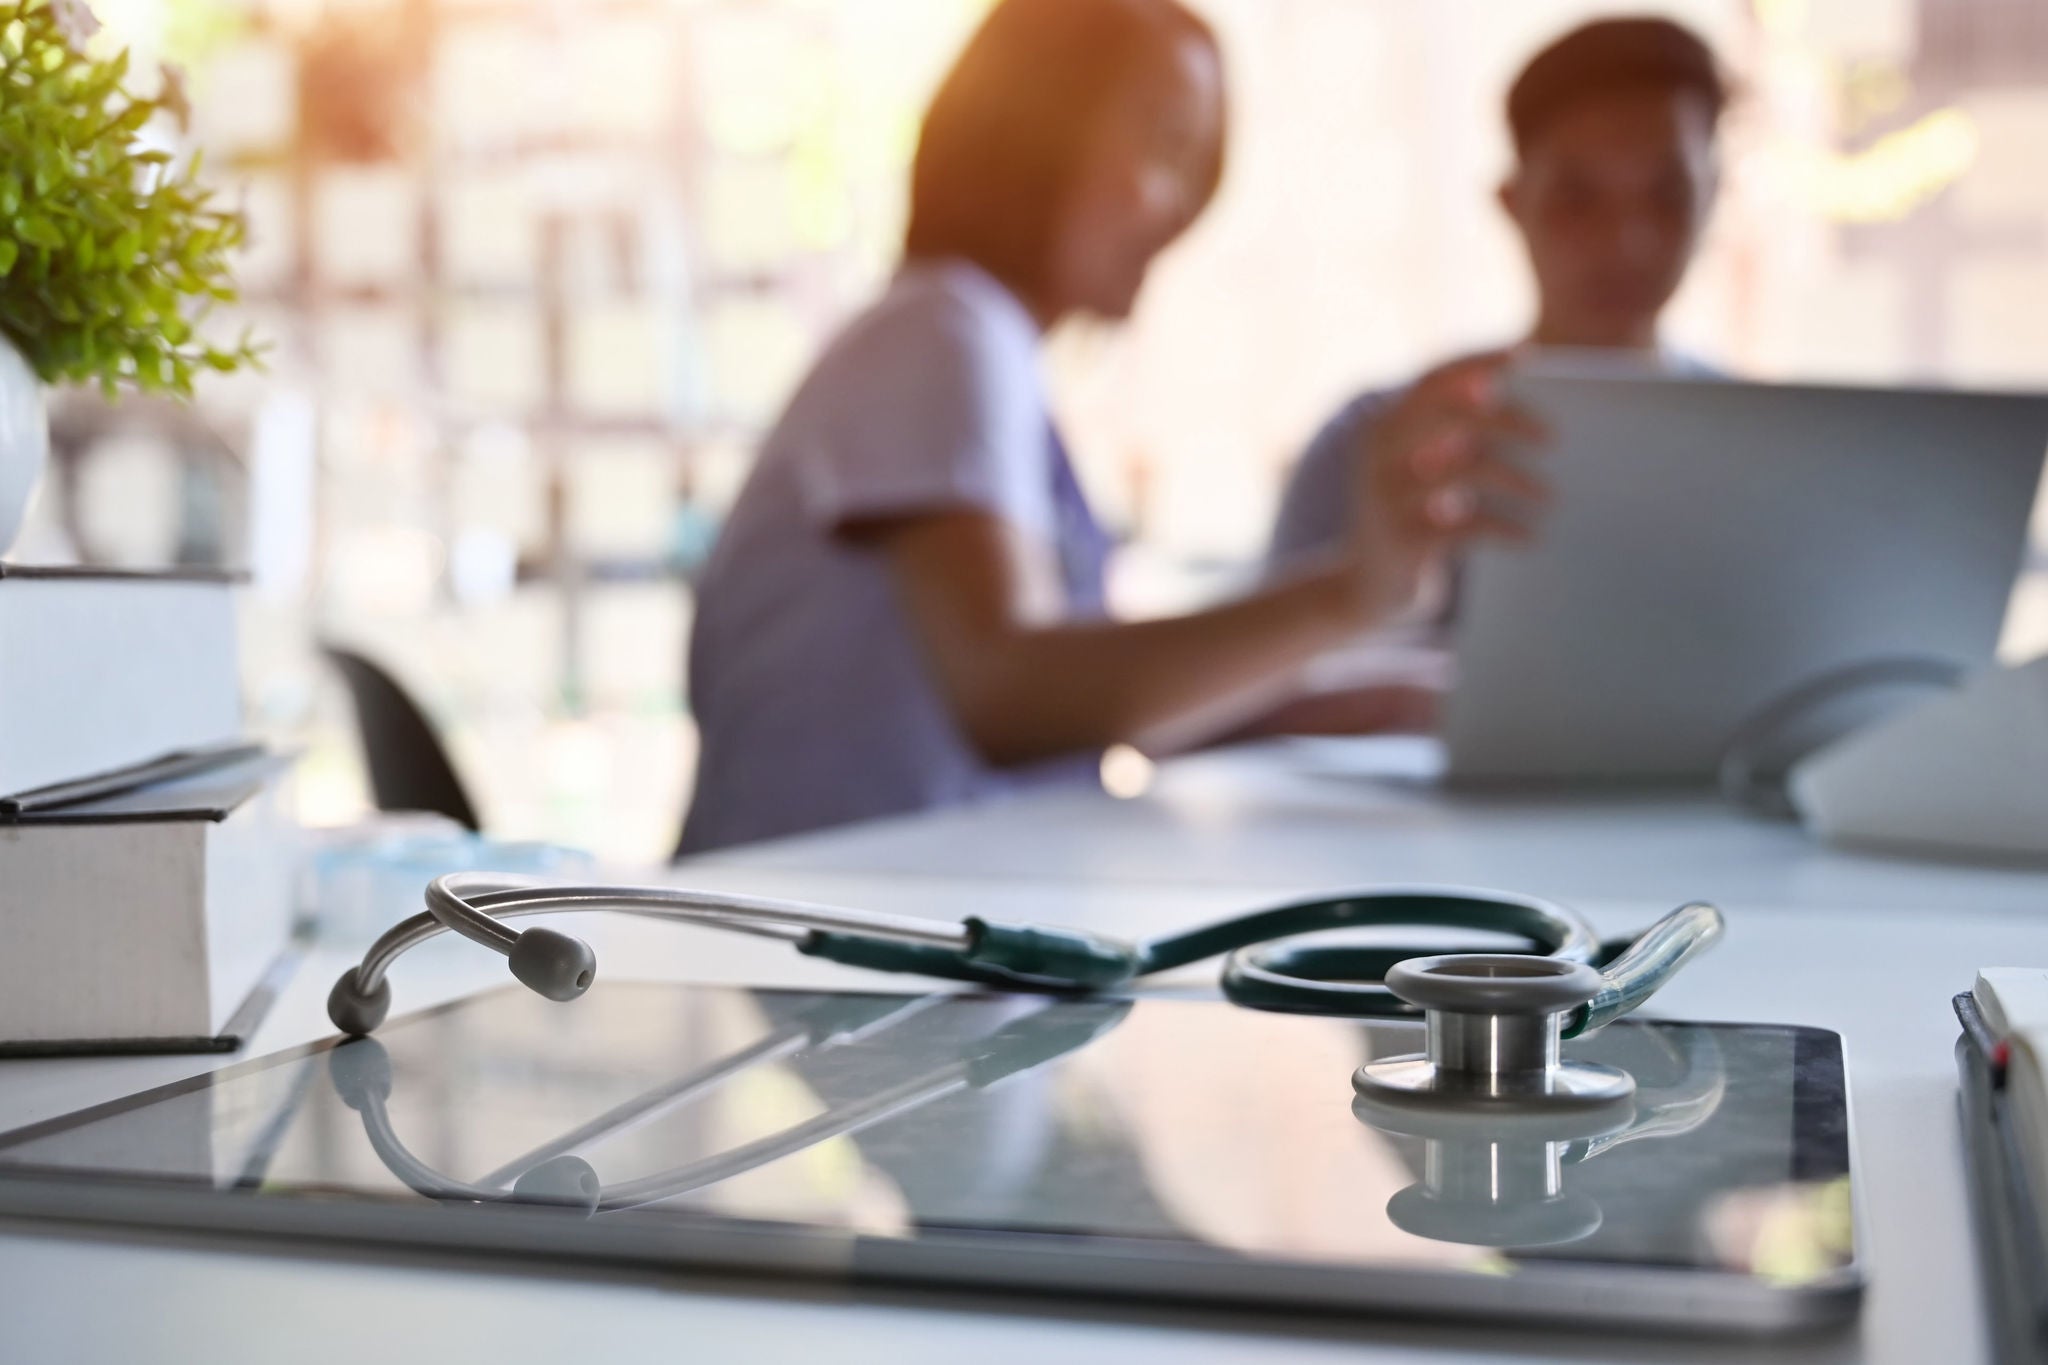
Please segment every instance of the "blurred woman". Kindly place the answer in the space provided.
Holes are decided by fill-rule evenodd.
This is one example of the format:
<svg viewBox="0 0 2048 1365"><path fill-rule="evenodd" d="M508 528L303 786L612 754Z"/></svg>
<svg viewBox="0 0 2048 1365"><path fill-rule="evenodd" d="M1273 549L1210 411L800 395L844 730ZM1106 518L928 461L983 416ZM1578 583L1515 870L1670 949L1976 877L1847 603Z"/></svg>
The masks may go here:
<svg viewBox="0 0 2048 1365"><path fill-rule="evenodd" d="M696 790L679 853L999 795L1032 783L1092 778L1104 746L1142 741L1285 683L1308 659L1401 611L1442 552L1477 535L1514 535L1521 521L1500 502L1541 495L1528 473L1489 454L1488 437L1523 425L1492 397L1498 357L1465 361L1425 378L1356 451L1349 535L1331 551L1243 599L1179 617L1122 624L1105 614L1103 576L1108 544L1077 482L1049 412L1038 356L1044 333L1069 316L1127 317L1154 258L1193 222L1221 180L1225 114L1223 68L1214 34L1175 0L1000 0L973 37L928 109L916 157L904 262L884 293L825 349L768 437L704 572L690 654L690 695L703 738Z"/></svg>

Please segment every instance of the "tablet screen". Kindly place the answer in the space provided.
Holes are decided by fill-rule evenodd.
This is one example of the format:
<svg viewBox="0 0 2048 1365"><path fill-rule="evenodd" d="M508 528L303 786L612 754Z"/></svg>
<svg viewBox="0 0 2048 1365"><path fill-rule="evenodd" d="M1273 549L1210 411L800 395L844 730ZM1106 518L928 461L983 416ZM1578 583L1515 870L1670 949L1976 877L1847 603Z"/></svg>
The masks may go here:
<svg viewBox="0 0 2048 1365"><path fill-rule="evenodd" d="M372 1039L295 1050L0 1137L0 1174L42 1172L203 1192L216 1201L280 1201L394 1211L442 1205L533 1209L534 1247L545 1250L566 1213L586 1228L789 1227L862 1248L945 1242L965 1267L977 1248L1081 1248L1216 1264L1425 1271L1496 1278L1545 1263L1705 1271L1791 1288L1840 1276L1853 1258L1842 1068L1834 1035L1789 1027L1622 1022L1566 1051L1631 1071L1639 1086L1633 1111L1505 1134L1355 1111L1349 1076L1364 1061L1421 1048L1420 1026L1278 1015L1196 1000L1094 1001L1018 995L908 997L606 982L566 1007L511 987L389 1023Z"/></svg>

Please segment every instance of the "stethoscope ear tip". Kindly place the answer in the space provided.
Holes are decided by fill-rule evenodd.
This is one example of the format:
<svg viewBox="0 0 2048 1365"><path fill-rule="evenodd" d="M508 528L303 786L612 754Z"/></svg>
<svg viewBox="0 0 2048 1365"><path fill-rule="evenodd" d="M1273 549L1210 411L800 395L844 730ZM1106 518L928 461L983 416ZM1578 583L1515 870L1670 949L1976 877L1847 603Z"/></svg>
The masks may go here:
<svg viewBox="0 0 2048 1365"><path fill-rule="evenodd" d="M374 990L364 991L357 986L359 968L352 967L342 974L331 989L327 1002L328 1016L336 1028L349 1037L363 1037L374 1031L388 1015L391 1002L391 993L388 980L380 980Z"/></svg>
<svg viewBox="0 0 2048 1365"><path fill-rule="evenodd" d="M551 929L536 927L520 932L508 955L511 972L518 980L546 998L557 1001L568 1001L578 998L590 987L595 975L595 954L588 944L577 938Z"/></svg>

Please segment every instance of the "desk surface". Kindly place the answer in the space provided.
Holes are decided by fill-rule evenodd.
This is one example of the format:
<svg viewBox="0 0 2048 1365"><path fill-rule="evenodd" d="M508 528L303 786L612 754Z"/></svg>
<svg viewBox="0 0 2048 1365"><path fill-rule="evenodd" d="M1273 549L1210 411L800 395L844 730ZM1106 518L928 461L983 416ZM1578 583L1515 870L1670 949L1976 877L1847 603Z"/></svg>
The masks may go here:
<svg viewBox="0 0 2048 1365"><path fill-rule="evenodd" d="M1164 765L1142 799L1115 800L1094 789L1064 788L1005 803L870 824L747 848L717 860L751 868L1170 886L1325 887L1409 882L1504 887L1588 905L1606 901L1634 905L1639 915L1700 897L1734 908L1850 911L1960 909L2031 916L2048 910L2048 868L1989 867L1829 849L1793 825L1748 817L1710 794L1654 789L1597 793L1449 794L1415 776L1431 767L1418 740L1290 740L1189 757Z"/></svg>
<svg viewBox="0 0 2048 1365"><path fill-rule="evenodd" d="M1686 896L1718 896L1731 916L1728 939L1655 1002L1674 1016L1809 1023L1843 1033L1849 1056L1869 1298L1857 1331L1769 1349L1402 1324L1335 1326L1104 1310L1068 1315L1003 1302L733 1288L659 1277L603 1280L374 1256L337 1260L13 1229L0 1233L0 1356L9 1359L551 1359L605 1349L617 1356L898 1361L974 1354L979 1360L1112 1359L1120 1362L1714 1360L1919 1362L1981 1358L1983 1337L1962 1177L1947 1001L1983 964L2048 962L2048 875L1837 854L1691 798L1471 801L1369 779L1329 749L1283 746L1169 764L1152 794L1133 802L1074 792L760 847L673 873L695 884L927 915L1035 918L1145 935L1264 900L1345 883L1428 880L1511 886L1572 899L1608 934L1625 931ZM609 974L783 984L875 982L760 940L610 918L582 922ZM218 1058L0 1062L0 1127L10 1127L213 1067ZM447 937L410 954L393 975L400 1011L503 981L499 959ZM333 942L315 951L253 1043L259 1053L324 1035L324 990L358 945Z"/></svg>

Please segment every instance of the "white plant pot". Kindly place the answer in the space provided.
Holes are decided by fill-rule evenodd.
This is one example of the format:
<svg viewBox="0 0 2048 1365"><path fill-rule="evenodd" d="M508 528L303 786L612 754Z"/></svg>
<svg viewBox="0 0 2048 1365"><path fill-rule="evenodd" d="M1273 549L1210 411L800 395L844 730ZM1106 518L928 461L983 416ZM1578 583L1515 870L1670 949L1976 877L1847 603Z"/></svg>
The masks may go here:
<svg viewBox="0 0 2048 1365"><path fill-rule="evenodd" d="M49 434L44 388L31 368L11 343L0 336L0 558L10 551L21 529L31 499L41 479L48 460Z"/></svg>

